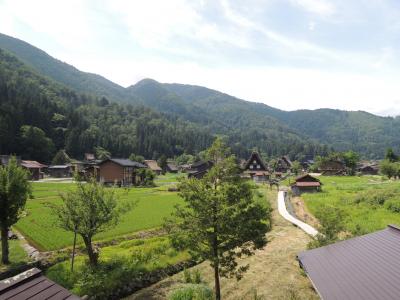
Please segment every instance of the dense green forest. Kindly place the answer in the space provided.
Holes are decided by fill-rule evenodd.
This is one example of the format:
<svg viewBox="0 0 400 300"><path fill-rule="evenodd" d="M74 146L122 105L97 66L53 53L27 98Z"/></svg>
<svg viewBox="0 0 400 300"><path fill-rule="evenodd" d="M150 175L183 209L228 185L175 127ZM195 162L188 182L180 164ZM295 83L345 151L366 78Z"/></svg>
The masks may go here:
<svg viewBox="0 0 400 300"><path fill-rule="evenodd" d="M184 152L191 153L196 153L206 148L212 142L213 138L206 130L175 117L161 114L144 107L125 104L111 103L105 98L96 98L77 93L37 74L13 56L0 49L0 153L14 153L26 159L34 159L45 162L49 162L57 149L65 149L73 157L82 157L85 152L93 151L94 147L101 146L108 150L115 156L127 157L132 153L137 153L150 158L157 158L162 154L172 157Z"/></svg>
<svg viewBox="0 0 400 300"><path fill-rule="evenodd" d="M312 111L306 110L287 112L259 103L248 102L205 87L177 84L163 84L151 79L145 79L126 89L98 75L82 72L72 66L53 58L43 51L15 38L0 34L0 47L6 50L8 54L2 53L1 74L13 73L3 76L0 83L2 87L0 123L1 137L6 137L0 143L0 153L12 152L28 157L42 157L44 153L29 154L37 147L29 146L29 135L41 136L42 143L48 143L49 153L65 147L71 156L80 157L86 151L90 151L96 146L102 146L111 152L113 156L129 156L130 152L157 159L162 153L170 157L184 152L193 154L207 147L215 135L224 135L235 153L244 159L252 149L257 148L267 157L288 154L294 159L326 153L333 149L340 151L355 150L367 158L382 158L387 147L400 148L400 118L385 118L362 112L350 112L326 109ZM28 128L23 125L31 125L37 128Z"/></svg>

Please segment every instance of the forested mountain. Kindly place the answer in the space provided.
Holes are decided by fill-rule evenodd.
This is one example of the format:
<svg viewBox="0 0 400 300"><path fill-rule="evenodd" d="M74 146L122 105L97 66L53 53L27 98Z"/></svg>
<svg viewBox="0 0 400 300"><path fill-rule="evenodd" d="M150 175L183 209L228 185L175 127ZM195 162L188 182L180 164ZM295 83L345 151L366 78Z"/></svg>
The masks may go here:
<svg viewBox="0 0 400 300"><path fill-rule="evenodd" d="M251 149L256 147L270 157L288 153L294 158L326 152L332 147L338 150L355 150L367 157L376 158L382 157L387 147L400 148L400 118L385 118L362 112L350 112L326 109L312 111L306 110L287 112L259 103L248 102L217 91L197 86L177 84L163 84L150 79L143 80L127 88L122 87L98 75L82 72L72 66L53 58L41 50L17 39L0 34L0 47L15 55L19 60L26 64L25 69L30 68L36 79L35 83L45 81L53 87L74 94L78 102L82 100L91 102L75 104L67 110L72 114L84 115L86 129L72 130L65 130L65 147L71 144L70 140L91 137L92 141L73 151L73 155L82 153L83 149L88 152L92 146L102 145L116 155L125 155L132 150L148 157L155 157L165 151L170 156L183 151L192 152L201 149L216 134L226 136L233 150L241 157L246 157ZM154 120L161 120L174 128L179 127L179 132L161 131L156 134L164 142L175 140L174 144L161 146L159 141L152 137L144 149L139 149L142 144L132 131L142 126L158 123ZM190 139L188 144L184 143L185 127L195 132L199 131L204 139L199 143ZM138 121L141 117L137 110L145 111L148 118ZM127 115L132 127L122 125ZM109 131L115 126L122 126L125 130ZM105 130L95 131L104 123L108 124ZM60 148L63 144L57 141L55 148ZM71 103L71 99L62 99L61 102ZM29 106L38 100L30 98ZM39 127L46 131L47 136L51 136L51 132ZM112 104L101 106L99 102ZM3 147L1 151L12 151ZM187 124L181 129L181 124ZM113 136L107 138L107 133Z"/></svg>
<svg viewBox="0 0 400 300"><path fill-rule="evenodd" d="M57 149L65 149L70 155L77 158L82 157L85 152L91 152L97 146L103 147L111 152L115 156L127 157L132 153L140 154L150 158L158 158L162 153L170 157L186 152L191 153L199 152L209 146L214 138L206 130L189 122L153 111L148 108L126 104L110 103L106 98L99 98L83 95L39 75L13 56L0 49L0 153L14 153L26 159L34 159L44 162L49 162Z"/></svg>

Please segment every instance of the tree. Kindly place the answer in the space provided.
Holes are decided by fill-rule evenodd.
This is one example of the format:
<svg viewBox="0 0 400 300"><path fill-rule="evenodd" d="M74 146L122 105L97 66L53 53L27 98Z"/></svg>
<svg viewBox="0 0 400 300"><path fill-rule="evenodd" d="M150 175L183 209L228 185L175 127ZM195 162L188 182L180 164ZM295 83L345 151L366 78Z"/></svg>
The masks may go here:
<svg viewBox="0 0 400 300"><path fill-rule="evenodd" d="M392 148L388 148L385 155L385 159L389 161L390 162L396 162L398 159L398 157L394 152Z"/></svg>
<svg viewBox="0 0 400 300"><path fill-rule="evenodd" d="M158 164L161 169L162 169L162 173L165 174L167 169L167 157L165 155L161 155L161 156L158 161Z"/></svg>
<svg viewBox="0 0 400 300"><path fill-rule="evenodd" d="M250 266L238 266L236 259L240 257L253 255L255 249L260 249L266 245L266 233L270 228L270 210L255 202L253 198L253 191L249 183L240 178L239 169L235 162L235 157L229 154L229 150L220 139L217 139L207 152L206 158L214 163L213 167L203 179L184 179L179 183L180 193L185 202L185 206L178 206L174 214L175 218L169 222L167 227L171 233L172 243L178 249L187 248L193 256L203 259L208 259L214 270L215 288L216 299L220 300L220 276L227 277L236 277L239 281L243 274Z"/></svg>
<svg viewBox="0 0 400 300"><path fill-rule="evenodd" d="M298 161L294 161L292 164L292 168L291 168L293 173L296 175L297 175L302 171L302 167L300 163Z"/></svg>
<svg viewBox="0 0 400 300"><path fill-rule="evenodd" d="M21 139L21 145L23 152L22 156L28 159L49 162L51 158L54 154L55 148L52 140L46 136L45 132L41 129L37 127L25 125L21 127L20 131Z"/></svg>
<svg viewBox="0 0 400 300"><path fill-rule="evenodd" d="M141 168L137 170L137 176L139 176L141 180L140 181L140 185L150 187L155 186L154 181L155 177L155 173L151 170L147 168Z"/></svg>
<svg viewBox="0 0 400 300"><path fill-rule="evenodd" d="M381 162L380 167L380 172L384 175L385 175L390 179L396 176L398 172L398 169L395 163L394 163L389 160L385 160Z"/></svg>
<svg viewBox="0 0 400 300"><path fill-rule="evenodd" d="M94 147L94 149L96 156L99 160L105 160L110 158L111 157L111 153L107 150L102 147L98 146L96 147Z"/></svg>
<svg viewBox="0 0 400 300"><path fill-rule="evenodd" d="M315 215L318 220L320 224L318 228L319 232L314 240L309 243L308 248L311 249L320 247L328 245L334 243L339 239L338 234L345 229L344 217L346 216L344 211L335 207L326 205L322 207L317 211Z"/></svg>
<svg viewBox="0 0 400 300"><path fill-rule="evenodd" d="M15 157L12 157L7 166L0 166L0 224L2 248L2 264L9 264L9 256L8 233L11 226L19 220L21 211L25 208L26 201L31 194L31 186L28 180L28 174L25 170L18 166Z"/></svg>
<svg viewBox="0 0 400 300"><path fill-rule="evenodd" d="M67 153L66 154L65 150L62 149L57 152L52 161L52 164L55 165L63 165L69 163L71 160Z"/></svg>
<svg viewBox="0 0 400 300"><path fill-rule="evenodd" d="M144 163L145 159L144 157L140 155L135 155L133 152L129 157L130 160L133 161L141 163Z"/></svg>
<svg viewBox="0 0 400 300"><path fill-rule="evenodd" d="M66 193L60 195L63 202L61 206L55 206L53 209L58 218L59 226L65 230L75 232L81 236L84 242L91 266L96 266L98 263L98 254L93 248L92 243L92 239L94 235L104 231L114 226L118 223L120 215L122 211L117 208L117 197L113 190L107 189L101 184L97 182L92 178L86 183L77 182L75 191Z"/></svg>
<svg viewBox="0 0 400 300"><path fill-rule="evenodd" d="M360 158L358 154L356 152L352 151L348 151L343 153L343 157L346 167L348 170L349 175L354 175L356 170L357 164L358 163Z"/></svg>

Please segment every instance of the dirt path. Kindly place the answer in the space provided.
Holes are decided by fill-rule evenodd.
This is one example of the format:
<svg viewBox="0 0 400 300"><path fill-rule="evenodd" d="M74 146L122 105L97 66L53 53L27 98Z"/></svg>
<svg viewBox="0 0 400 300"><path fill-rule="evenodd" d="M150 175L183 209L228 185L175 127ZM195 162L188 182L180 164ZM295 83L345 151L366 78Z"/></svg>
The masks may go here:
<svg viewBox="0 0 400 300"><path fill-rule="evenodd" d="M269 244L262 250L257 251L256 255L242 260L242 264L250 263L250 268L242 280L238 282L234 279L222 279L221 283L223 299L255 299L254 295L256 290L259 299L291 299L295 300L302 299L318 299L308 278L303 275L299 267L295 256L305 248L310 239L305 233L285 220L278 214L276 201L277 197L276 192L268 192L268 199L271 203L273 208L273 229L268 235ZM182 283L183 273L178 273L148 288L142 290L125 299L133 300L146 299L152 300L166 299L169 292L177 288ZM212 270L207 262L192 268L200 271L204 280L208 283L210 287L213 287L213 275Z"/></svg>

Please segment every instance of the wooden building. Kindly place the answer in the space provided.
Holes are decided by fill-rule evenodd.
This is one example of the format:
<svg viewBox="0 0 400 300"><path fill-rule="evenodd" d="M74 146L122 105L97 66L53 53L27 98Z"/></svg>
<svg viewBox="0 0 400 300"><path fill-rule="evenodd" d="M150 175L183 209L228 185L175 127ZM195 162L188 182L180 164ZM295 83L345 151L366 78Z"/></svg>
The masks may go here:
<svg viewBox="0 0 400 300"><path fill-rule="evenodd" d="M98 176L98 180L106 184L113 184L121 186L127 186L134 185L140 180L136 174L137 169L143 168L147 168L147 166L143 164L126 159L111 158L103 161L99 164Z"/></svg>
<svg viewBox="0 0 400 300"><path fill-rule="evenodd" d="M270 174L266 164L264 162L258 152L254 151L253 151L249 159L244 163L243 168L243 176L245 177L249 177L252 179L256 182L264 182L270 179Z"/></svg>
<svg viewBox="0 0 400 300"><path fill-rule="evenodd" d="M36 268L32 268L15 276L0 281L0 299L17 300L34 299L41 300L39 299L58 300L75 300L82 299L74 295L66 289L44 276L40 270Z"/></svg>
<svg viewBox="0 0 400 300"><path fill-rule="evenodd" d="M291 184L291 188L293 195L298 196L302 194L303 193L310 193L319 192L321 189L322 184L319 179L308 174L303 174L305 175L300 176L295 179L295 183Z"/></svg>
<svg viewBox="0 0 400 300"><path fill-rule="evenodd" d="M3 165L3 166L7 166L10 159L11 159L12 155L0 155L0 166ZM21 158L19 156L15 156L17 161L17 164L20 165L21 165Z"/></svg>
<svg viewBox="0 0 400 300"><path fill-rule="evenodd" d="M160 168L156 160L145 160L144 162L147 167L151 170L157 175L160 175L162 172L161 166Z"/></svg>
<svg viewBox="0 0 400 300"><path fill-rule="evenodd" d="M179 170L177 166L173 163L167 163L167 172L172 173L178 173Z"/></svg>
<svg viewBox="0 0 400 300"><path fill-rule="evenodd" d="M346 174L346 169L345 164L343 161L337 160L329 160L327 161L323 161L319 167L319 172L323 174L321 175L329 176L342 175Z"/></svg>
<svg viewBox="0 0 400 300"><path fill-rule="evenodd" d="M47 168L47 166L40 163L36 161L26 160L22 160L21 162L21 166L25 169L29 171L31 175L30 179L36 181L44 178L44 173L41 171L45 168Z"/></svg>
<svg viewBox="0 0 400 300"><path fill-rule="evenodd" d="M69 178L73 176L73 171L70 165L51 165L47 168L48 174L49 172L50 177L61 178Z"/></svg>
<svg viewBox="0 0 400 300"><path fill-rule="evenodd" d="M374 163L363 163L358 166L357 171L358 172L364 175L377 175L379 172L379 165Z"/></svg>
<svg viewBox="0 0 400 300"><path fill-rule="evenodd" d="M281 173L285 173L290 172L292 167L292 163L289 157L287 156L283 156L278 159L276 169L275 167L275 172Z"/></svg>
<svg viewBox="0 0 400 300"><path fill-rule="evenodd" d="M203 177L212 167L213 166L213 162L209 161L201 161L194 163L191 165L189 170L187 171L189 179L190 178L195 178L199 179Z"/></svg>

